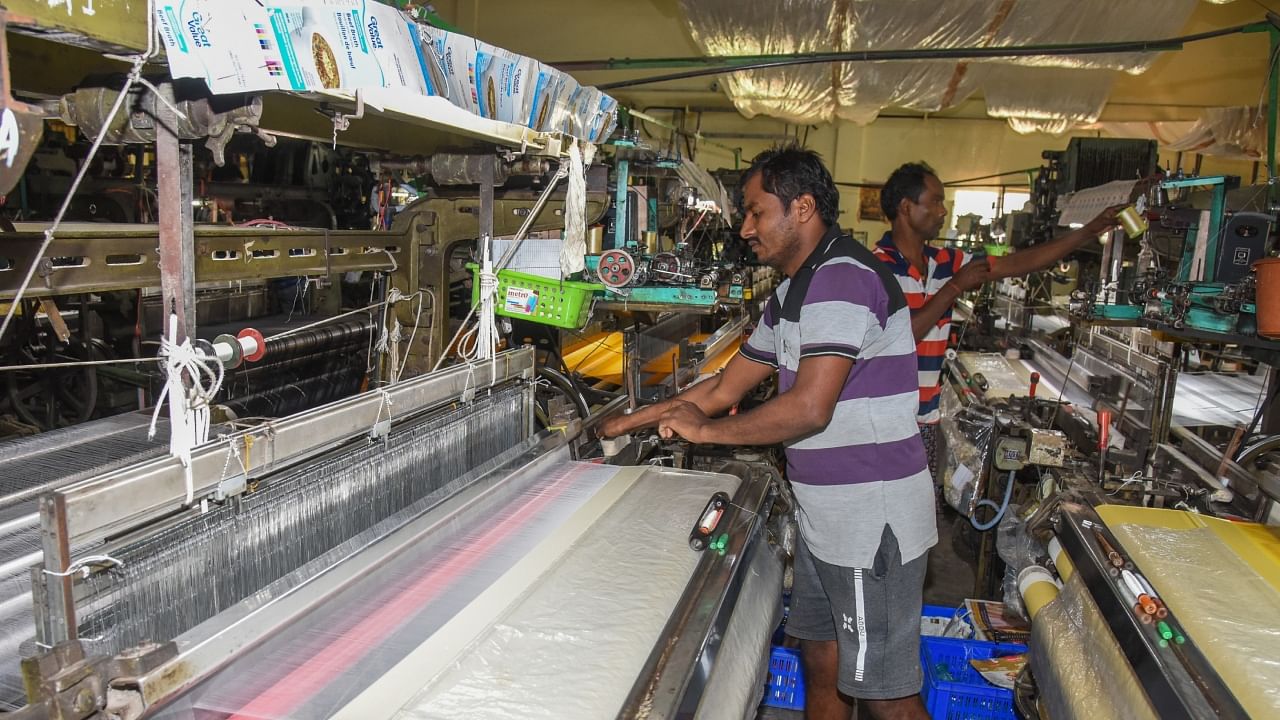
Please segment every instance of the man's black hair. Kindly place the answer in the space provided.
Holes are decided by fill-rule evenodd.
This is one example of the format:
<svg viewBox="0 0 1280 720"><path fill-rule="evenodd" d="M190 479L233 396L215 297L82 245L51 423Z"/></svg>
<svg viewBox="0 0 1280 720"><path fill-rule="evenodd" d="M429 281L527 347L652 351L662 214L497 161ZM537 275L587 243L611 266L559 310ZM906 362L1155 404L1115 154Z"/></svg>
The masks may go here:
<svg viewBox="0 0 1280 720"><path fill-rule="evenodd" d="M901 201L905 198L917 203L925 190L926 176L937 176L933 169L924 162L905 163L892 173L881 190L880 201L882 211L889 222L896 218Z"/></svg>
<svg viewBox="0 0 1280 720"><path fill-rule="evenodd" d="M803 194L813 195L818 215L828 228L838 225L839 203L839 194L832 178L817 152L794 144L769 149L758 154L742 177L738 195L740 211L742 204L742 190L754 175L759 174L765 191L778 197L783 206L784 214L789 214L792 201Z"/></svg>

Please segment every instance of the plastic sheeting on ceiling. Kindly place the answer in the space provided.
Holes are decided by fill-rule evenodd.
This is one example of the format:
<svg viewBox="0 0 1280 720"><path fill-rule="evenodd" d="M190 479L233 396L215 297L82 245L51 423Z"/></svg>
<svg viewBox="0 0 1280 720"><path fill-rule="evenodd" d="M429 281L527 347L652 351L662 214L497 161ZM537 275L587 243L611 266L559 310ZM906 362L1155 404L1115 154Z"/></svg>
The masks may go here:
<svg viewBox="0 0 1280 720"><path fill-rule="evenodd" d="M1156 39L1176 36L1199 0L835 0L680 0L694 40L705 55L720 56L930 48L992 47ZM1006 118L1017 132L1064 132L1078 125L1096 122L1105 104L1116 72L1143 73L1156 59L1156 54L1119 53L1098 55L951 61L894 61L814 64L725 74L722 86L739 111L748 118L763 114L799 124L843 119L866 125L890 106L932 113L954 106L977 92L983 93L990 116Z"/></svg>
<svg viewBox="0 0 1280 720"><path fill-rule="evenodd" d="M1265 160L1267 122L1264 113L1256 107L1207 108L1197 121L1123 122L1099 122L1082 128L1090 130L1100 130L1110 137L1152 139L1158 140L1162 149L1175 152L1189 152L1247 161L1261 161Z"/></svg>

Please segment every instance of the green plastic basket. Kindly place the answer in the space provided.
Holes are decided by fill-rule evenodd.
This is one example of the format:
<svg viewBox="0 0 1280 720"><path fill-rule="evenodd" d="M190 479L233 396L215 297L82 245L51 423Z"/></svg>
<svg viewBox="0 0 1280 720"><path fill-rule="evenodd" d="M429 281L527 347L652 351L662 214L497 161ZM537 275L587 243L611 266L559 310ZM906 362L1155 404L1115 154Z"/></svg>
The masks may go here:
<svg viewBox="0 0 1280 720"><path fill-rule="evenodd" d="M495 313L502 316L569 329L578 329L587 325L593 306L593 297L604 290L604 285L575 281L563 281L511 270L501 270L497 273L499 282L495 303ZM474 264L467 264L473 275L472 304L478 303L480 290L479 267Z"/></svg>

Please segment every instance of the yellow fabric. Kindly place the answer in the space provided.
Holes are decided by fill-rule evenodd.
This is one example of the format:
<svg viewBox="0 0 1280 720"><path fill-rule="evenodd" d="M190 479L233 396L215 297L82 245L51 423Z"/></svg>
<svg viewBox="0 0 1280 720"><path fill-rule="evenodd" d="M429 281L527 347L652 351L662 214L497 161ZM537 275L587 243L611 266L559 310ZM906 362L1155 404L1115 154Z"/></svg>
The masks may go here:
<svg viewBox="0 0 1280 720"><path fill-rule="evenodd" d="M623 335L620 331L593 336L573 350L564 355L565 364L570 371L589 377L619 385L623 385ZM641 368L646 377L642 380L645 385L659 384L668 378L672 369L672 362L679 348L673 345L671 349L652 359ZM740 344L740 340L715 359L708 368L718 363L717 370L727 364ZM709 335L705 333L697 333L688 338L694 343L704 341Z"/></svg>
<svg viewBox="0 0 1280 720"><path fill-rule="evenodd" d="M1206 527L1227 547L1275 590L1280 594L1280 528L1266 526L1254 523L1234 522L1183 511L1115 505L1105 505L1095 508L1101 518L1111 527L1121 524L1143 525L1174 530L1189 530Z"/></svg>

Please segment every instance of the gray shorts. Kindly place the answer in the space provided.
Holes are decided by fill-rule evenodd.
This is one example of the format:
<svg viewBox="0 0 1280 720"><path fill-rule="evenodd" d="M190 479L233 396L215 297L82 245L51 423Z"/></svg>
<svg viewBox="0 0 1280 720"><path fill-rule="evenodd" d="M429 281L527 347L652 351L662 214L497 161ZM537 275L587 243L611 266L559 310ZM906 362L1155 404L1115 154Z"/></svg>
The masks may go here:
<svg viewBox="0 0 1280 720"><path fill-rule="evenodd" d="M791 609L785 633L801 640L837 641L839 661L838 688L850 697L877 700L895 699L920 693L923 679L919 655L923 587L926 573L927 553L903 565L896 537L886 524L872 569L852 568L830 565L811 555L802 538L797 544Z"/></svg>

